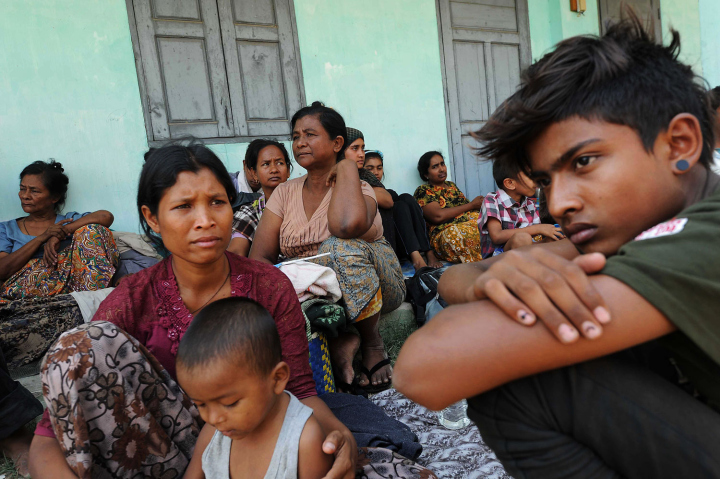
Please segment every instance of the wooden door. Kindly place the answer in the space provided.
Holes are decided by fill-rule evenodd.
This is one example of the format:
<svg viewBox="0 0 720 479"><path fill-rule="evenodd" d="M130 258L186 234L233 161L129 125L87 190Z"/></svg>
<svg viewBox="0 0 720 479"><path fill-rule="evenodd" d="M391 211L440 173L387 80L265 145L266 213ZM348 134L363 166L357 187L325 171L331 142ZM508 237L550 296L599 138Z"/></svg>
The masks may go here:
<svg viewBox="0 0 720 479"><path fill-rule="evenodd" d="M238 136L253 136L290 135L289 121L293 113L301 108L304 101L302 94L299 50L295 48L291 20L291 6L288 0L218 0L226 64L236 126Z"/></svg>
<svg viewBox="0 0 720 479"><path fill-rule="evenodd" d="M622 6L624 4L633 8L645 25L652 26L648 29L653 32L656 40L662 42L662 32L660 10L660 0L599 0L601 27L601 32L605 33L609 24L616 22L621 18Z"/></svg>
<svg viewBox="0 0 720 479"><path fill-rule="evenodd" d="M475 155L473 148L479 146L468 134L482 127L496 108L517 89L520 81L520 71L531 63L527 0L438 0L438 6L446 91L447 112L453 170L453 180L469 199L495 190L496 186L492 177L492 166Z"/></svg>
<svg viewBox="0 0 720 479"><path fill-rule="evenodd" d="M191 135L205 138L234 136L234 128L223 53L216 0L133 0L133 4L142 59L149 115L151 119L152 139L163 140Z"/></svg>

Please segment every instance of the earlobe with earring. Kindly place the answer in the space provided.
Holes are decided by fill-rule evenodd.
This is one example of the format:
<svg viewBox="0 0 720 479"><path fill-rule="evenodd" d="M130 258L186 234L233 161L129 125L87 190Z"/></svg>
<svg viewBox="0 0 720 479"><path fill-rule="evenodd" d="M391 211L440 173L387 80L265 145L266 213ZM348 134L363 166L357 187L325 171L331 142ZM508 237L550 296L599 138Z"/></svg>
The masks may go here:
<svg viewBox="0 0 720 479"><path fill-rule="evenodd" d="M686 171L690 166L689 162L685 159L681 159L676 162L675 166L677 170L682 171Z"/></svg>

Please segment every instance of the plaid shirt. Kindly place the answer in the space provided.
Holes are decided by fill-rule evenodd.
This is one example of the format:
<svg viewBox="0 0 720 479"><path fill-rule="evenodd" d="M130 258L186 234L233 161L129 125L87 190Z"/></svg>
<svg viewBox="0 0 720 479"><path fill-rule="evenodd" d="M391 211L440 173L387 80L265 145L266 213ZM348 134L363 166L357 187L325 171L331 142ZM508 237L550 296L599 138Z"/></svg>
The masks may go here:
<svg viewBox="0 0 720 479"><path fill-rule="evenodd" d="M252 203L241 206L234 214L232 228L232 238L242 237L252 242L256 230L266 204L264 195Z"/></svg>
<svg viewBox="0 0 720 479"><path fill-rule="evenodd" d="M494 218L500 221L503 230L510 229L517 229L540 223L539 213L534 202L526 197L519 203L515 202L504 190L500 189L495 193L490 193L485 197L481 211L481 216L478 222L478 226L481 232L481 249L482 257L486 258L492 255L495 249L502 246L493 243L491 238L487 229L487 222L489 218Z"/></svg>

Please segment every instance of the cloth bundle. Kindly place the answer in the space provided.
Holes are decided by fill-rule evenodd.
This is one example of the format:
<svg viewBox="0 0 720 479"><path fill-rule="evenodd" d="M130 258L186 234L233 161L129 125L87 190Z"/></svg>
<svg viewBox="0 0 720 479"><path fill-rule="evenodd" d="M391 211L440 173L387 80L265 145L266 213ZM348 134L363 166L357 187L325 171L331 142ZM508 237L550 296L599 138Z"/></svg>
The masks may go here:
<svg viewBox="0 0 720 479"><path fill-rule="evenodd" d="M290 280L301 303L314 297L327 297L333 303L339 301L342 295L338 281L335 273L332 269L313 263L305 261L299 261L286 264L280 264L278 267Z"/></svg>

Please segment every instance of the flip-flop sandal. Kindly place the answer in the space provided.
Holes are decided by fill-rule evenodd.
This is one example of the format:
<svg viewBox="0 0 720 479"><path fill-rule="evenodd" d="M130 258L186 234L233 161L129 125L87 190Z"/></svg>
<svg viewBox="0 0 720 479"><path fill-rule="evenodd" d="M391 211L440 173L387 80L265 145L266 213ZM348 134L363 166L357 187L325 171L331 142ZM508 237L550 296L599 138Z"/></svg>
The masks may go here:
<svg viewBox="0 0 720 479"><path fill-rule="evenodd" d="M364 388L359 385L359 381L357 377L353 379L353 383L347 383L340 379L336 375L335 382L336 388L338 392L361 396L367 399L368 397L368 392Z"/></svg>
<svg viewBox="0 0 720 479"><path fill-rule="evenodd" d="M365 366L361 366L361 372L368 378L369 384L365 386L358 386L366 391L371 394L375 394L383 391L388 389L392 386L392 382L382 383L375 385L373 385L371 381L372 375L382 368L386 366L391 364L390 358L386 358L376 363L369 371Z"/></svg>

